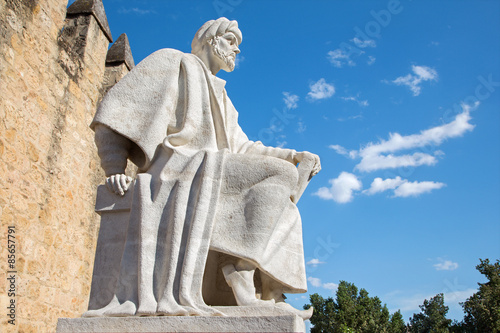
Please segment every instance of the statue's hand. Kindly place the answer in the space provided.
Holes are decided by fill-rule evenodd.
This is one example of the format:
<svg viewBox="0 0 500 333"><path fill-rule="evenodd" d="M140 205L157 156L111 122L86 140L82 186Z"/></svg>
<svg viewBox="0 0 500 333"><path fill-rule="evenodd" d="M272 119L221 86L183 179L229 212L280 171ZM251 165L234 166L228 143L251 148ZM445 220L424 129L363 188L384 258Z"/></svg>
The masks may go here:
<svg viewBox="0 0 500 333"><path fill-rule="evenodd" d="M130 184L131 183L133 179L131 177L127 176L124 174L116 174L106 178L106 183L108 190L116 194L123 196L128 189Z"/></svg>
<svg viewBox="0 0 500 333"><path fill-rule="evenodd" d="M295 155L294 162L297 163L308 161L313 161L314 163L311 172L310 177L312 177L316 175L321 169L321 165L319 156L315 154L305 151L303 152L299 152Z"/></svg>

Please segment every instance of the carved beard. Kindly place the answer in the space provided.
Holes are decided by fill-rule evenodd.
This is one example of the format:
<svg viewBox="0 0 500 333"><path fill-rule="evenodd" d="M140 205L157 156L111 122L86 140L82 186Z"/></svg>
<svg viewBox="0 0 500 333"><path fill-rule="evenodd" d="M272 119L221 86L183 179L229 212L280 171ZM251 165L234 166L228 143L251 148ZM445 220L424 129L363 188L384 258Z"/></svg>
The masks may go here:
<svg viewBox="0 0 500 333"><path fill-rule="evenodd" d="M236 55L233 53L226 53L219 49L218 43L214 43L212 48L213 54L223 61L227 66L229 70L229 72L233 71L235 67L235 59ZM231 54L234 54L234 57L230 57Z"/></svg>

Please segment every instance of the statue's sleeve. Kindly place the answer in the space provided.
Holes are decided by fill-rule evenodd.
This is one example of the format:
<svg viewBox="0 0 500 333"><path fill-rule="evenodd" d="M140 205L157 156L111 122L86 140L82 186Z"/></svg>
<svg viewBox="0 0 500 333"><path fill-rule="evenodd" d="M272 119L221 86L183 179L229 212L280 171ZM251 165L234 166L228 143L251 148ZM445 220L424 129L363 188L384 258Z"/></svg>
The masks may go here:
<svg viewBox="0 0 500 333"><path fill-rule="evenodd" d="M98 154L101 161L101 166L105 172L106 177L117 174L124 174L127 164L127 159L129 156L129 152L132 146L132 142L125 137L117 133L105 125L97 124L95 127L95 142L98 149Z"/></svg>

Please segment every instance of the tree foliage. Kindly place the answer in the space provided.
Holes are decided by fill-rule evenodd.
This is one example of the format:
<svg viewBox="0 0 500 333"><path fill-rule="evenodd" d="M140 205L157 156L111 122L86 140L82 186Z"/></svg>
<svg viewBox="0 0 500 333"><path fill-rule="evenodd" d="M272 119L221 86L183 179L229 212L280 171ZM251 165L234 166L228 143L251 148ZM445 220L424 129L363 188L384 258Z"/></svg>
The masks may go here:
<svg viewBox="0 0 500 333"><path fill-rule="evenodd" d="M500 332L500 260L491 265L488 259L484 260L480 259L480 264L475 268L489 280L485 283L478 283L479 287L479 291L466 300L462 305L465 314L463 326L466 332L487 332L496 333Z"/></svg>
<svg viewBox="0 0 500 333"><path fill-rule="evenodd" d="M315 310L310 322L314 325L311 329L311 333L320 333L327 332L331 333L364 332L400 333L405 332L405 324L399 311L395 313L391 316L385 304L383 305L378 297L370 297L368 293L364 288L360 290L353 284L345 281L341 281L338 288L335 300L330 297L326 299L317 294L310 295L310 304L303 306L306 310L312 305Z"/></svg>
<svg viewBox="0 0 500 333"><path fill-rule="evenodd" d="M480 260L480 264L475 268L489 280L485 283L478 283L479 287L478 291L461 304L465 313L464 320L460 322L447 319L446 315L449 309L444 303L444 294L439 294L424 302L420 307L421 312L413 315L410 319L410 324L406 325L399 310L390 316L387 306L383 305L378 297L370 297L365 289L359 290L354 284L343 281L340 282L335 299L331 297L325 299L317 294L310 295L310 304L304 305L305 310L312 306L315 310L310 322L314 325L311 329L311 333L349 333L353 332L360 333L404 333L408 332L415 333L500 333L500 259L491 264L488 259Z"/></svg>
<svg viewBox="0 0 500 333"><path fill-rule="evenodd" d="M414 314L410 321L410 331L413 333L448 333L452 320L445 318L449 308L444 305L444 297L442 293L433 297L429 300L424 300L423 305L419 306L421 310L419 314Z"/></svg>

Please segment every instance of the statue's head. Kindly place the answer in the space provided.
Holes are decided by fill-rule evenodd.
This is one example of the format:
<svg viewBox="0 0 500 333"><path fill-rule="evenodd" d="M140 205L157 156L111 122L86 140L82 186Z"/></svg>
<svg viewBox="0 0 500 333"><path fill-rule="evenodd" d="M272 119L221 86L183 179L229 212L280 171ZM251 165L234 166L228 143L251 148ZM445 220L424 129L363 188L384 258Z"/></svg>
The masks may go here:
<svg viewBox="0 0 500 333"><path fill-rule="evenodd" d="M211 20L205 23L197 32L192 42L192 53L201 58L209 68L211 63L216 63L218 68L230 72L234 69L236 56L240 51L238 47L242 40L242 34L238 27L237 21L229 21L226 17L222 17L216 20Z"/></svg>

